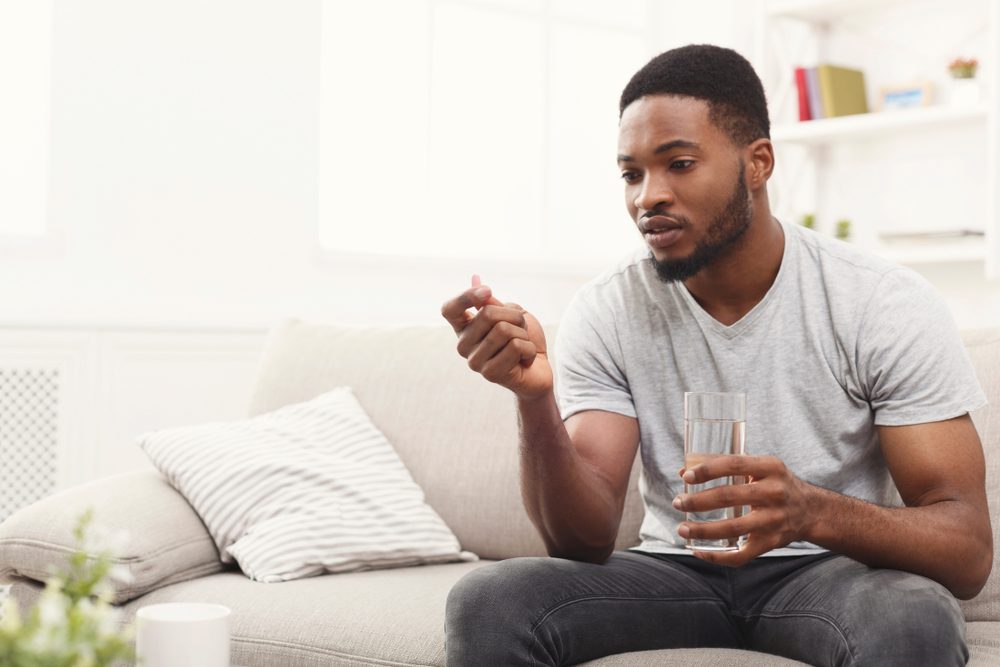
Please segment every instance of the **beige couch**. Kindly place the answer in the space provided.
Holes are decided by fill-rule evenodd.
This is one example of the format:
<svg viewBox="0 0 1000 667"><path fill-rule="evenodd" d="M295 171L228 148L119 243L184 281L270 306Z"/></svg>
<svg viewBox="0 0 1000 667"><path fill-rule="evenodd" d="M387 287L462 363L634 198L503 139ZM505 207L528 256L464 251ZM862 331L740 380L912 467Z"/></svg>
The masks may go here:
<svg viewBox="0 0 1000 667"><path fill-rule="evenodd" d="M310 398L334 386L350 385L374 421L389 438L436 510L456 533L463 547L482 556L479 562L335 575L279 584L254 583L235 571L223 571L206 531L187 503L154 472L137 472L72 489L22 510L0 526L0 576L13 582L12 594L24 604L36 599L48 565L61 561L70 547L69 529L76 512L90 504L103 524L130 529L133 538L121 561L131 569L136 580L116 594L128 616L144 605L167 601L212 601L233 607L233 664L264 667L314 667L332 665L442 665L444 661L444 608L448 590L462 575L495 559L544 554L543 546L525 515L519 496L516 424L512 395L473 374L455 352L455 336L446 328L355 330L292 323L275 331L268 345L250 411L255 414ZM967 333L965 341L993 406L973 415L986 449L990 506L995 534L1000 522L1000 403L1000 330ZM586 664L605 666L771 666L803 663L744 651L705 649L621 654ZM978 598L963 603L973 665L1000 665L1000 568L994 567L994 575ZM620 532L618 547L635 545L642 512L635 474Z"/></svg>

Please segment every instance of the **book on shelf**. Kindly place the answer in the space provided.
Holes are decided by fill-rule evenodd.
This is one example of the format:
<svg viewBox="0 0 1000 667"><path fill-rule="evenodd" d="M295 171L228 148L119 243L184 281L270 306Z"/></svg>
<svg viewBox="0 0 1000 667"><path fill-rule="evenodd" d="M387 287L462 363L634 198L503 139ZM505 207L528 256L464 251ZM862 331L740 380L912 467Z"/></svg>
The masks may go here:
<svg viewBox="0 0 1000 667"><path fill-rule="evenodd" d="M806 121L812 119L808 94L808 85L806 79L806 69L803 67L795 67L795 76L798 99L799 121Z"/></svg>
<svg viewBox="0 0 1000 667"><path fill-rule="evenodd" d="M810 117L813 119L821 119L825 117L822 102L821 104L820 91L817 69L813 68L807 68L805 77L807 88L807 97L809 101L810 109Z"/></svg>
<svg viewBox="0 0 1000 667"><path fill-rule="evenodd" d="M795 76L799 102L799 120L828 118L869 112L865 88L864 73L860 70L826 64L821 64L814 67L796 67Z"/></svg>

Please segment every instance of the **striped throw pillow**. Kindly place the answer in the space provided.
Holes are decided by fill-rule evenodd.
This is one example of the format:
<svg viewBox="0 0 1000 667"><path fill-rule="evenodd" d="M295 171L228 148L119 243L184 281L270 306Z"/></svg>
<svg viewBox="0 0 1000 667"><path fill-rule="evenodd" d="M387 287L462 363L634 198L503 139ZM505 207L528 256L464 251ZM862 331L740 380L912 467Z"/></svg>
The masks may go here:
<svg viewBox="0 0 1000 667"><path fill-rule="evenodd" d="M199 514L214 539L224 562L237 562L248 578L263 582L278 582L328 573L477 559L475 555L461 550L457 538L429 505L389 442L372 423L348 387L340 387L311 400L241 421L160 430L139 437L139 444L157 468Z"/></svg>

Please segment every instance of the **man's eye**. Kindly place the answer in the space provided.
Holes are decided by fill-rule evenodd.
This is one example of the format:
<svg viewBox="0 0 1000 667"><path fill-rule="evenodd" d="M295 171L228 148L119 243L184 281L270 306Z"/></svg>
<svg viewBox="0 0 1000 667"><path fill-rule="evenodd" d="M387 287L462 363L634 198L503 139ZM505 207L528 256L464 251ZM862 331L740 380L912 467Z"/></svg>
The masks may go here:
<svg viewBox="0 0 1000 667"><path fill-rule="evenodd" d="M689 167L693 164L694 160L679 160L672 162L671 167L676 167L680 169L685 169Z"/></svg>
<svg viewBox="0 0 1000 667"><path fill-rule="evenodd" d="M640 177L637 173L633 171L626 171L621 173L621 177L625 182L630 183L634 182Z"/></svg>

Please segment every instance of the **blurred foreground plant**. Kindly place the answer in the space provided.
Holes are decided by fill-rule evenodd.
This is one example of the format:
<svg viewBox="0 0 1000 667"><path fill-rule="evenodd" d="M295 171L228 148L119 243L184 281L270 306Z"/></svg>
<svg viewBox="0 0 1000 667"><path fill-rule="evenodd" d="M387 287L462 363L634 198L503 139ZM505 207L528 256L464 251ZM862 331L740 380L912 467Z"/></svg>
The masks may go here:
<svg viewBox="0 0 1000 667"><path fill-rule="evenodd" d="M112 566L112 545L98 544L88 532L93 516L89 509L80 517L74 530L77 549L70 557L68 570L51 576L38 602L27 614L22 614L12 597L6 600L0 620L0 664L4 667L107 667L118 661L133 661L132 628L120 629L120 612L109 603L112 591L109 580L127 580L127 571Z"/></svg>

